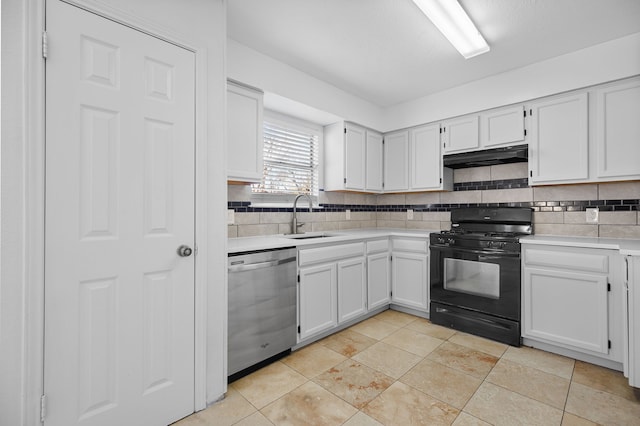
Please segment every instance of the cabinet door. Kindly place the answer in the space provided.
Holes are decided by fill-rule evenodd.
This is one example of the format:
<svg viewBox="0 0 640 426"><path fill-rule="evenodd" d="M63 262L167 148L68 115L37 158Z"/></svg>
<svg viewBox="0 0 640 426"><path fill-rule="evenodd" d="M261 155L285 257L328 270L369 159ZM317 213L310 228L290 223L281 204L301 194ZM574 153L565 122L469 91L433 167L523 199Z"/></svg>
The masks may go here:
<svg viewBox="0 0 640 426"><path fill-rule="evenodd" d="M410 174L411 178L410 185L410 189L415 190L437 189L441 187L442 181L442 159L440 147L440 125L433 125L421 126L411 130L410 149L410 163L411 161Z"/></svg>
<svg viewBox="0 0 640 426"><path fill-rule="evenodd" d="M409 307L424 310L428 310L428 256L425 254L421 254L398 252L393 252L392 265L392 302Z"/></svg>
<svg viewBox="0 0 640 426"><path fill-rule="evenodd" d="M367 294L368 306L368 310L370 310L386 305L390 302L390 259L388 251L382 253L374 254L367 257L367 285L368 290Z"/></svg>
<svg viewBox="0 0 640 426"><path fill-rule="evenodd" d="M478 119L478 115L471 115L447 121L443 123L444 153L462 152L477 149L479 146Z"/></svg>
<svg viewBox="0 0 640 426"><path fill-rule="evenodd" d="M365 136L366 132L364 128L350 124L345 127L346 131L345 138L345 189L359 190L361 191L365 189L365 172L366 168L365 147Z"/></svg>
<svg viewBox="0 0 640 426"><path fill-rule="evenodd" d="M384 140L384 191L400 191L407 190L409 186L409 142L408 131L404 131L385 135Z"/></svg>
<svg viewBox="0 0 640 426"><path fill-rule="evenodd" d="M302 340L312 335L331 329L337 325L337 282L336 263L330 263L317 266L300 269L299 302L299 308L300 328L299 339Z"/></svg>
<svg viewBox="0 0 640 426"><path fill-rule="evenodd" d="M588 93L579 93L543 101L531 105L530 109L531 136L529 148L530 183L568 183L582 181L588 179Z"/></svg>
<svg viewBox="0 0 640 426"><path fill-rule="evenodd" d="M366 313L366 291L365 268L365 261L364 257L337 262L338 283L338 323L340 323L353 319Z"/></svg>
<svg viewBox="0 0 640 426"><path fill-rule="evenodd" d="M480 141L482 147L491 148L498 146L511 144L524 141L525 137L524 132L524 107L521 105L487 112L480 114Z"/></svg>
<svg viewBox="0 0 640 426"><path fill-rule="evenodd" d="M229 180L248 182L261 182L263 169L263 93L230 83L227 86L227 176Z"/></svg>
<svg viewBox="0 0 640 426"><path fill-rule="evenodd" d="M597 178L618 178L637 179L640 175L640 121L637 116L640 109L640 79L631 82L602 88L596 91L596 134Z"/></svg>
<svg viewBox="0 0 640 426"><path fill-rule="evenodd" d="M608 324L607 279L606 275L599 275L549 269L525 267L523 287L523 333L525 337L539 338L547 341L604 354L608 354Z"/></svg>
<svg viewBox="0 0 640 426"><path fill-rule="evenodd" d="M640 387L640 256L628 256L627 259L627 313L628 323L627 328L628 342L627 346L628 350L626 370L628 374L630 386Z"/></svg>
<svg viewBox="0 0 640 426"><path fill-rule="evenodd" d="M366 181L365 190L370 191L378 192L382 191L383 175L383 138L381 134L367 130L366 133Z"/></svg>

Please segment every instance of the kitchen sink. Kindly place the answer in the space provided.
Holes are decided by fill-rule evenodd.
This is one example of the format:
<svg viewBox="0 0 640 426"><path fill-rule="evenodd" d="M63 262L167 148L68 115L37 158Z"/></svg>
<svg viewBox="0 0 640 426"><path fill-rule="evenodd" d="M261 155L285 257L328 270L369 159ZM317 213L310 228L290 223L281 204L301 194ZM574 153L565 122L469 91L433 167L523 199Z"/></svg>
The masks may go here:
<svg viewBox="0 0 640 426"><path fill-rule="evenodd" d="M284 236L285 238L294 239L314 239L332 237L340 236L343 234L331 233L304 233L300 234L285 234Z"/></svg>

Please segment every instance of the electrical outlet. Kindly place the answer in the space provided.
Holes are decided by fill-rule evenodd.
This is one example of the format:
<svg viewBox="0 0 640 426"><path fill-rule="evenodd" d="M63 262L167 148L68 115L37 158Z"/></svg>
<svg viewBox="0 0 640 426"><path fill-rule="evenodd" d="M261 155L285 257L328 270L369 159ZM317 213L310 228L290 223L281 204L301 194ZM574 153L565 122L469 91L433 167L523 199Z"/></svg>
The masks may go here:
<svg viewBox="0 0 640 426"><path fill-rule="evenodd" d="M227 224L229 225L234 224L235 220L234 213L235 215L235 213L234 209L228 209L227 220Z"/></svg>
<svg viewBox="0 0 640 426"><path fill-rule="evenodd" d="M350 220L351 218L351 213L350 209L347 209L346 212L346 220Z"/></svg>
<svg viewBox="0 0 640 426"><path fill-rule="evenodd" d="M596 224L598 223L599 215L599 209L597 208L587 208L586 211L586 222L588 223L592 223Z"/></svg>
<svg viewBox="0 0 640 426"><path fill-rule="evenodd" d="M414 214L414 213L412 209L408 209L407 212L407 220L413 220Z"/></svg>

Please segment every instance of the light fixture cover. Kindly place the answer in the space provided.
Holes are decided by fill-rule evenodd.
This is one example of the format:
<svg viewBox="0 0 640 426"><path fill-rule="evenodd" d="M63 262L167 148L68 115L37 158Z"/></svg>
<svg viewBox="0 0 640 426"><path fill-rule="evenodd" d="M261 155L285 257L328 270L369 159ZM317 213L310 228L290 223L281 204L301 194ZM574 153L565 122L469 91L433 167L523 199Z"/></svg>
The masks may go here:
<svg viewBox="0 0 640 426"><path fill-rule="evenodd" d="M457 0L412 0L461 54L466 59L488 52L491 49L485 40L469 17L465 12Z"/></svg>

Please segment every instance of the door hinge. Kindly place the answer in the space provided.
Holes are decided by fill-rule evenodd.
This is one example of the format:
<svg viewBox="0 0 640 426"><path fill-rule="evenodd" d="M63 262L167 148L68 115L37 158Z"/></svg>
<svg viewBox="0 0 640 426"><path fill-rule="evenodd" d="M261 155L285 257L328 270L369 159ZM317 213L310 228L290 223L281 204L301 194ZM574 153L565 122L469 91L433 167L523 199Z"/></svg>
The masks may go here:
<svg viewBox="0 0 640 426"><path fill-rule="evenodd" d="M528 130L524 129L524 134L525 138L527 135L527 131Z"/></svg>
<svg viewBox="0 0 640 426"><path fill-rule="evenodd" d="M532 170L530 170L530 177L532 177Z"/></svg>
<svg viewBox="0 0 640 426"><path fill-rule="evenodd" d="M390 295L391 298L393 296L393 292L391 290Z"/></svg>
<svg viewBox="0 0 640 426"><path fill-rule="evenodd" d="M529 117L530 116L534 115L532 113L532 109L530 109L529 113Z"/></svg>
<svg viewBox="0 0 640 426"><path fill-rule="evenodd" d="M607 291L610 292L611 290L611 284L609 283L607 283Z"/></svg>
<svg viewBox="0 0 640 426"><path fill-rule="evenodd" d="M440 183L441 185L442 183L442 178L439 179Z"/></svg>
<svg viewBox="0 0 640 426"><path fill-rule="evenodd" d="M442 134L442 128L440 128L439 131L440 134Z"/></svg>
<svg viewBox="0 0 640 426"><path fill-rule="evenodd" d="M48 39L47 32L45 31L43 31L42 36L42 57L45 59L47 59L48 55Z"/></svg>
<svg viewBox="0 0 640 426"><path fill-rule="evenodd" d="M527 113L525 109L523 112L524 113L524 117L527 117Z"/></svg>
<svg viewBox="0 0 640 426"><path fill-rule="evenodd" d="M443 147L446 148L446 143L443 143Z"/></svg>
<svg viewBox="0 0 640 426"><path fill-rule="evenodd" d="M385 140L383 138L382 142L383 146L385 144Z"/></svg>
<svg viewBox="0 0 640 426"><path fill-rule="evenodd" d="M347 182L346 176L343 180L344 184L348 183Z"/></svg>
<svg viewBox="0 0 640 426"><path fill-rule="evenodd" d="M390 256L390 261L394 260L393 259L393 256Z"/></svg>
<svg viewBox="0 0 640 426"><path fill-rule="evenodd" d="M384 182L382 182L382 188L386 187L385 186Z"/></svg>
<svg viewBox="0 0 640 426"><path fill-rule="evenodd" d="M297 329L298 334L300 334L301 330L300 326L298 324Z"/></svg>
<svg viewBox="0 0 640 426"><path fill-rule="evenodd" d="M344 134L348 133L347 132L346 126L344 129Z"/></svg>
<svg viewBox="0 0 640 426"><path fill-rule="evenodd" d="M42 424L45 420L47 412L46 413L47 405L47 399L45 394L41 395L40 408L40 421Z"/></svg>
<svg viewBox="0 0 640 426"><path fill-rule="evenodd" d="M608 349L611 349L612 345L610 340L608 340Z"/></svg>
<svg viewBox="0 0 640 426"><path fill-rule="evenodd" d="M297 278L297 282L300 283L300 276L298 273Z"/></svg>

